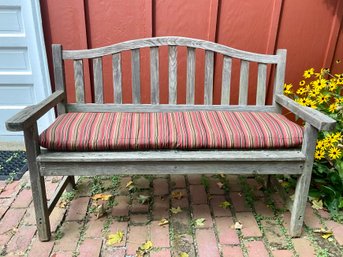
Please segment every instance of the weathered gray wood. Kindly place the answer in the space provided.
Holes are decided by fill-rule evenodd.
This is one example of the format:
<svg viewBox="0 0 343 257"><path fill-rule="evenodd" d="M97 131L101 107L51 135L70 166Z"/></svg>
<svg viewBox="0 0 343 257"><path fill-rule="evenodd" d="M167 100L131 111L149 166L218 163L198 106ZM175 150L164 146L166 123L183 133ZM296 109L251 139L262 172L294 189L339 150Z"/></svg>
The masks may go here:
<svg viewBox="0 0 343 257"><path fill-rule="evenodd" d="M134 49L131 51L132 57L131 55L132 74L132 101L135 105L136 104L140 103L140 53L139 49Z"/></svg>
<svg viewBox="0 0 343 257"><path fill-rule="evenodd" d="M302 153L306 156L306 160L304 164L303 172L299 178L298 177L295 193L294 202L291 214L290 231L290 235L293 237L299 237L301 234L301 230L303 223L309 188L310 184L315 151L318 134L318 130L314 127L307 123L306 122L302 149Z"/></svg>
<svg viewBox="0 0 343 257"><path fill-rule="evenodd" d="M84 91L84 80L83 65L83 61L81 60L75 60L74 63L74 76L75 84L76 102L79 103L83 103L85 102Z"/></svg>
<svg viewBox="0 0 343 257"><path fill-rule="evenodd" d="M257 86L256 101L256 105L261 106L261 105L265 105L266 93L266 86L267 70L267 65L265 64L258 64L258 73Z"/></svg>
<svg viewBox="0 0 343 257"><path fill-rule="evenodd" d="M242 60L241 61L240 76L239 95L239 105L247 105L248 99L248 90L249 72L249 62Z"/></svg>
<svg viewBox="0 0 343 257"><path fill-rule="evenodd" d="M121 54L119 53L115 54L114 54L112 58L113 77L114 89L114 103L119 104L123 103L122 102L122 78L121 59Z"/></svg>
<svg viewBox="0 0 343 257"><path fill-rule="evenodd" d="M65 176L60 182L54 193L51 198L49 202L48 203L48 214L50 215L57 203L64 191L70 182L69 180L69 176Z"/></svg>
<svg viewBox="0 0 343 257"><path fill-rule="evenodd" d="M54 76L55 90L61 91L65 91L66 90L65 85L65 79L64 64L62 58L62 46L59 44L53 44L52 47L53 66L54 72ZM64 101L63 103L59 103L57 106L57 111L58 115L62 114L66 112L65 105ZM67 102L67 97L65 94L65 102Z"/></svg>
<svg viewBox="0 0 343 257"><path fill-rule="evenodd" d="M189 104L194 104L195 96L195 62L196 58L195 53L195 48L189 47L187 49L187 76L186 95L186 103Z"/></svg>
<svg viewBox="0 0 343 257"><path fill-rule="evenodd" d="M21 131L27 128L32 126L35 122L52 108L65 99L65 95L64 91L59 90L54 92L54 93L44 100L37 104L27 107L16 114L6 121L6 128L11 131Z"/></svg>
<svg viewBox="0 0 343 257"><path fill-rule="evenodd" d="M83 176L106 175L113 175L115 170L115 174L124 174L128 175L137 174L160 174L216 174L220 173L229 174L259 174L263 175L270 174L300 174L303 169L299 167L302 166L303 162L283 162L279 161L272 164L265 162L260 162L248 163L244 161L238 162L205 162L200 161L196 162L191 161L187 162L177 162L164 161L160 162L111 162L107 163L89 162L80 162L76 163L62 162L55 163L51 162L40 163L41 169L41 173L45 176L68 175Z"/></svg>
<svg viewBox="0 0 343 257"><path fill-rule="evenodd" d="M45 162L95 162L101 163L102 162L143 162L156 161L173 161L177 162L190 161L196 162L201 161L222 161L239 162L243 161L248 162L273 162L277 161L288 162L305 162L305 155L299 150L208 150L188 151L166 150L155 150L153 151L116 151L115 154L112 152L103 151L99 152L53 152L45 151L38 157L38 161L42 163Z"/></svg>
<svg viewBox="0 0 343 257"><path fill-rule="evenodd" d="M230 97L231 79L232 61L232 60L230 57L226 56L224 56L223 60L222 79L222 85L221 100L221 104L230 104Z"/></svg>
<svg viewBox="0 0 343 257"><path fill-rule="evenodd" d="M169 46L168 50L169 60L169 104L176 104L177 102L177 47L175 46Z"/></svg>
<svg viewBox="0 0 343 257"><path fill-rule="evenodd" d="M102 58L100 57L98 58L93 59L94 80L94 91L95 103L97 103L99 104L103 103L103 84L102 65Z"/></svg>
<svg viewBox="0 0 343 257"><path fill-rule="evenodd" d="M277 94L276 96L275 94L275 99L276 103L277 103L289 110L319 130L329 130L327 131L334 129L336 125L336 121L328 116L314 109L300 105L291 99L284 95Z"/></svg>
<svg viewBox="0 0 343 257"><path fill-rule="evenodd" d="M159 104L159 52L158 47L151 47L150 50L150 69L151 89L151 103L154 104Z"/></svg>
<svg viewBox="0 0 343 257"><path fill-rule="evenodd" d="M283 49L279 49L278 51L277 49L277 56L279 57L279 61L277 65L276 70L274 82L273 95L273 104L277 106L278 110L276 111L280 113L282 112L282 110L281 106L277 105L275 102L275 95L281 95L283 94L284 82L285 76L286 62L286 58L287 50Z"/></svg>
<svg viewBox="0 0 343 257"><path fill-rule="evenodd" d="M278 63L280 57L275 55L260 54L239 50L223 45L203 40L181 37L156 37L152 38L147 38L128 41L108 46L98 48L81 50L63 50L63 59L73 59L94 58L102 56L107 55L118 53L124 51L146 47L160 46L164 45L181 46L196 48L213 51L225 55L230 56L234 58L241 59L248 61L263 63Z"/></svg>
<svg viewBox="0 0 343 257"><path fill-rule="evenodd" d="M144 104L67 104L67 107L70 112L162 112L185 111L216 110L239 111L250 111L271 112L275 112L275 107L270 105L268 106L255 106L223 105L216 105L212 106L204 105L195 105L179 104L175 105L163 104L158 105Z"/></svg>
<svg viewBox="0 0 343 257"><path fill-rule="evenodd" d="M34 123L31 127L24 129L24 136L26 149L26 153L29 170L31 186L33 202L35 211L36 223L39 239L41 241L49 241L51 236L50 225L47 203L45 187L44 181L44 177L41 176L39 167L36 161L36 157L40 154L40 148L39 143L37 123Z"/></svg>
<svg viewBox="0 0 343 257"><path fill-rule="evenodd" d="M205 53L205 70L204 89L204 104L207 105L211 105L213 100L213 75L214 63L213 65L214 59L214 53L215 52L206 50Z"/></svg>

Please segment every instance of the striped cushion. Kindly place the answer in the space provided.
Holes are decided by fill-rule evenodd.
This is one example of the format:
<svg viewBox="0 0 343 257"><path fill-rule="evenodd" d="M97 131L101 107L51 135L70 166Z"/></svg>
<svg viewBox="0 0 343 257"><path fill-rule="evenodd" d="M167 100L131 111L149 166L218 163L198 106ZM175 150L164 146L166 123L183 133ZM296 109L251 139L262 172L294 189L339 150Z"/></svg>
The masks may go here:
<svg viewBox="0 0 343 257"><path fill-rule="evenodd" d="M41 134L40 139L41 146L52 150L65 151L122 150L145 149L201 149L212 148L217 149L270 148L286 148L300 146L303 136L303 128L290 121L283 116L275 113L251 112L205 111L195 111L193 112L146 113L69 113L59 116L51 126Z"/></svg>

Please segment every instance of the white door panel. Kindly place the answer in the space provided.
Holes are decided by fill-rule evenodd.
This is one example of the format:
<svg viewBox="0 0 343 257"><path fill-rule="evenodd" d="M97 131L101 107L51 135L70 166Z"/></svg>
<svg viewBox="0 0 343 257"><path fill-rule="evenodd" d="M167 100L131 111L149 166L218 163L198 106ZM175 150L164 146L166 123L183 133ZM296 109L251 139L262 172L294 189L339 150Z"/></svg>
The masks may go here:
<svg viewBox="0 0 343 257"><path fill-rule="evenodd" d="M29 105L35 104L48 96L51 92L43 35L39 5L39 1L35 0L0 0L0 141L23 141L22 133L15 133L7 131L4 124L7 119L12 115ZM53 121L53 112L50 112L39 121L39 131L45 128Z"/></svg>

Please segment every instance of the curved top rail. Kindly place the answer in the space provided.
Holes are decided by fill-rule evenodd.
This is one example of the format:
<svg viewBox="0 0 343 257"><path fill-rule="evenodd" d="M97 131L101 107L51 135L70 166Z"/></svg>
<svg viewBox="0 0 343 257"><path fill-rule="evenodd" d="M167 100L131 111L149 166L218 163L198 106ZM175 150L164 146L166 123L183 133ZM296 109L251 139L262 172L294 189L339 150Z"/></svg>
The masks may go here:
<svg viewBox="0 0 343 257"><path fill-rule="evenodd" d="M241 59L254 62L265 63L278 63L281 57L277 55L259 54L251 52L235 49L224 45L203 40L183 37L169 36L171 37L162 37L146 38L127 41L115 44L108 46L98 48L81 50L63 50L63 59L74 59L95 58L107 55L118 53L123 51L141 48L146 47L151 47L168 45L177 46L184 46L198 48L212 51L235 58Z"/></svg>

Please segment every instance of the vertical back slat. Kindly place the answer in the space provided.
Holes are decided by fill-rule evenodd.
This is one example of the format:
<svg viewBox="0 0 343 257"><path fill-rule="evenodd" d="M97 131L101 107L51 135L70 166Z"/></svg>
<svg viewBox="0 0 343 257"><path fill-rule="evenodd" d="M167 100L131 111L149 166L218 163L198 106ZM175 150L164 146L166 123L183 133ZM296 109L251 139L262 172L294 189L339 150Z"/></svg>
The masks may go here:
<svg viewBox="0 0 343 257"><path fill-rule="evenodd" d="M177 102L177 47L175 46L169 46L168 50L169 58L169 104L176 104Z"/></svg>
<svg viewBox="0 0 343 257"><path fill-rule="evenodd" d="M59 44L53 44L52 47L53 62L54 76L55 88L56 90L60 90L65 92L65 79L64 66L62 58L62 46ZM61 103L57 105L57 109L58 115L62 114L66 112L65 105ZM67 94L65 94L65 102L67 102Z"/></svg>
<svg viewBox="0 0 343 257"><path fill-rule="evenodd" d="M79 103L83 103L85 102L84 91L84 80L83 65L83 61L81 60L74 60L74 77L75 81L76 97L76 102Z"/></svg>
<svg viewBox="0 0 343 257"><path fill-rule="evenodd" d="M115 53L117 54L113 54L112 59L113 76L114 90L114 103L117 104L121 104L122 102L122 78L121 59L121 53Z"/></svg>
<svg viewBox="0 0 343 257"><path fill-rule="evenodd" d="M213 101L213 67L214 57L214 53L215 52L206 50L205 53L205 70L204 89L204 104L207 105L211 105Z"/></svg>
<svg viewBox="0 0 343 257"><path fill-rule="evenodd" d="M195 48L191 47L187 47L187 81L186 100L186 104L194 104L195 92L194 93L195 87Z"/></svg>
<svg viewBox="0 0 343 257"><path fill-rule="evenodd" d="M159 104L159 52L158 47L151 47L150 50L150 69L151 89L151 103L154 104Z"/></svg>
<svg viewBox="0 0 343 257"><path fill-rule="evenodd" d="M256 101L256 105L259 106L265 105L266 93L266 85L267 69L267 65L265 64L261 63L259 64L258 65L258 71L257 86Z"/></svg>
<svg viewBox="0 0 343 257"><path fill-rule="evenodd" d="M103 84L102 65L102 58L101 57L93 59L93 63L94 79L94 91L95 103L103 103Z"/></svg>
<svg viewBox="0 0 343 257"><path fill-rule="evenodd" d="M132 76L132 100L133 104L139 104L140 102L140 50L138 49L133 49L132 51L131 49L131 54Z"/></svg>
<svg viewBox="0 0 343 257"><path fill-rule="evenodd" d="M244 60L241 60L240 77L239 96L239 105L247 105L248 97L248 89L249 71L249 62Z"/></svg>
<svg viewBox="0 0 343 257"><path fill-rule="evenodd" d="M230 96L231 78L232 60L230 57L226 56L225 55L223 59L222 78L222 85L221 100L221 104L230 104Z"/></svg>

